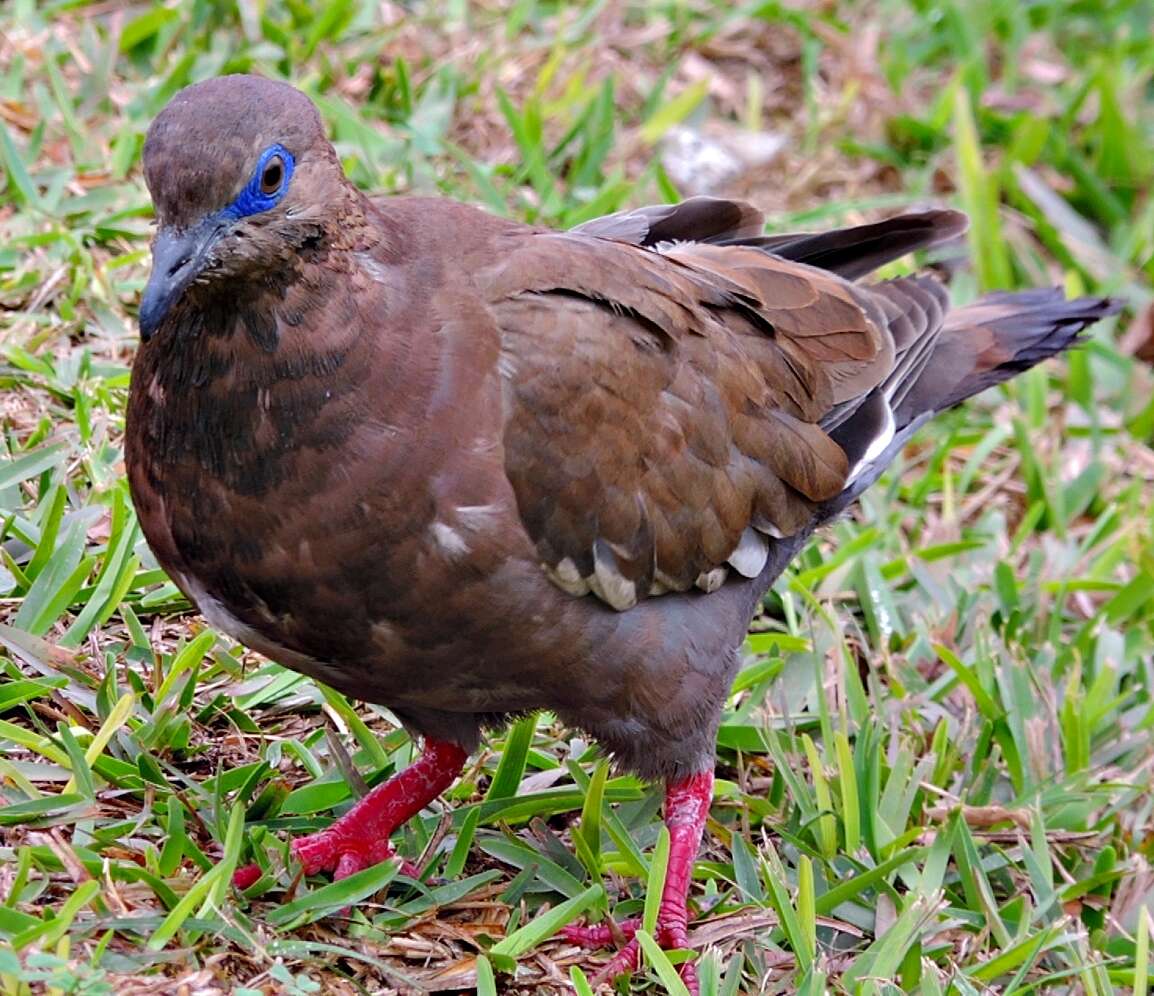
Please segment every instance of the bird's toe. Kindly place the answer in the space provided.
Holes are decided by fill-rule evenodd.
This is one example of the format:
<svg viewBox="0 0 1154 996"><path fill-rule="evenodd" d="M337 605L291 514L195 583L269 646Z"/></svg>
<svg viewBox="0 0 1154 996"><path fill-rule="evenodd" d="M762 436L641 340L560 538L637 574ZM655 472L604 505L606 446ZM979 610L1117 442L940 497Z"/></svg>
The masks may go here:
<svg viewBox="0 0 1154 996"><path fill-rule="evenodd" d="M641 923L640 918L629 918L619 923L611 920L591 925L573 924L562 929L561 937L570 943L589 949L596 949L614 946L623 946L632 940Z"/></svg>
<svg viewBox="0 0 1154 996"><path fill-rule="evenodd" d="M344 841L327 830L294 839L291 843L291 852L303 869L306 875L313 875L326 870L335 870L340 864L345 854L349 853Z"/></svg>
<svg viewBox="0 0 1154 996"><path fill-rule="evenodd" d="M608 921L592 925L569 925L561 931L562 938L571 943L592 949L615 946L619 948L612 958L601 968L596 977L598 983L610 984L619 976L631 974L637 970L640 960L640 947L635 935L642 925L640 918L631 918L620 922ZM683 948L687 945L686 932L678 917L671 923L658 922L655 932L656 940L667 950ZM677 969L691 996L699 996L699 983L694 962L685 962Z"/></svg>
<svg viewBox="0 0 1154 996"><path fill-rule="evenodd" d="M252 886L262 876L262 871L258 864L253 863L236 869L232 879L234 887L242 891Z"/></svg>
<svg viewBox="0 0 1154 996"><path fill-rule="evenodd" d="M294 839L291 845L292 853L307 875L313 875L331 869L335 882L395 857L395 849L389 840L367 840L336 832L331 828L327 830ZM420 871L412 862L402 860L398 869L402 874L412 878L420 878Z"/></svg>
<svg viewBox="0 0 1154 996"><path fill-rule="evenodd" d="M611 983L621 975L631 975L637 970L640 959L640 950L639 941L634 937L612 957L597 974L594 980L596 984Z"/></svg>
<svg viewBox="0 0 1154 996"><path fill-rule="evenodd" d="M368 866L364 856L355 852L347 851L340 855L333 876L334 881L339 881L352 875Z"/></svg>
<svg viewBox="0 0 1154 996"><path fill-rule="evenodd" d="M691 996L699 996L700 992L700 986L696 969L696 962L684 962L679 968L679 975Z"/></svg>

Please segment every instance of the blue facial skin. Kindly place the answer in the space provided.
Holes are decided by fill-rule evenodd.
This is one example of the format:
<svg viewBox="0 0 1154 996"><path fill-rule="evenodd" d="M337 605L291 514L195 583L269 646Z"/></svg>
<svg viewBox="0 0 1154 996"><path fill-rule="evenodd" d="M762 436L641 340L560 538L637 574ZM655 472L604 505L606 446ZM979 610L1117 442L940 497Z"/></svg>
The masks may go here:
<svg viewBox="0 0 1154 996"><path fill-rule="evenodd" d="M230 205L223 209L221 216L234 220L260 213L269 210L281 200L287 190L292 177L295 163L293 156L282 145L274 144L263 152L247 185ZM263 174L270 160L279 156L283 165L281 181L276 191L270 195L263 192L261 188Z"/></svg>
<svg viewBox="0 0 1154 996"><path fill-rule="evenodd" d="M217 240L240 219L270 210L281 201L290 184L295 164L293 155L281 145L275 143L263 152L245 188L228 206L201 219L198 223L185 230L161 229L153 243L153 268L147 285L142 295L139 313L141 339L147 342L158 329L171 308L203 269ZM281 173L279 184L272 193L262 192L262 178L273 157L280 157Z"/></svg>

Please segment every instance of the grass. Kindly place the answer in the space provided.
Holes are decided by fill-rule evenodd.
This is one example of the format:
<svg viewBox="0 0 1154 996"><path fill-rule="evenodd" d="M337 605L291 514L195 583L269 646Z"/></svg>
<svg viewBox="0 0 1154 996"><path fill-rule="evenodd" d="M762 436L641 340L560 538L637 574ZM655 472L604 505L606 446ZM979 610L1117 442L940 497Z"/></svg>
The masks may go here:
<svg viewBox="0 0 1154 996"><path fill-rule="evenodd" d="M937 421L849 518L818 537L765 600L719 736L718 792L692 890L704 993L1145 993L1150 975L1154 637L1154 377L1142 357L1154 357L1154 45L1149 1L882 0L876 4L743 2L392 4L274 0L258 5L10 1L0 12L0 330L0 993L363 992L475 988L482 993L591 991L592 958L550 937L577 915L645 914L644 882L662 878L658 792L608 769L590 743L542 714L492 736L441 806L406 827L399 847L427 869L423 884L384 864L337 884L293 878L284 836L318 826L411 758L412 746L384 709L355 703L231 644L193 615L143 546L123 481L121 439L137 297L146 276L150 210L138 167L146 124L180 85L222 71L287 75L317 97L351 177L371 188L442 192L549 225L567 226L626 205L675 197L680 167L666 141L678 126L780 135L785 150L729 183L773 214L773 228L829 226L931 198L959 205L973 218L968 254L938 261L962 301L984 288L1048 284L1127 295L1128 314L1093 328L1083 349ZM673 965L649 940L641 990L660 991ZM243 897L229 887L231 870L256 856L267 872Z"/></svg>

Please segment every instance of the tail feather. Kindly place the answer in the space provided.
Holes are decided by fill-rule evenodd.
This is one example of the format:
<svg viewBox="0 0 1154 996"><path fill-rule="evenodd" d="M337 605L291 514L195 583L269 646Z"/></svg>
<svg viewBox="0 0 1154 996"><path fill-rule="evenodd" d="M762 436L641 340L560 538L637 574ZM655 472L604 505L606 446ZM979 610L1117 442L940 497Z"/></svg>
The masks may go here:
<svg viewBox="0 0 1154 996"><path fill-rule="evenodd" d="M894 394L894 429L884 450L865 463L843 492L823 505L816 522L827 521L843 511L871 485L920 427L937 414L994 385L1001 383L1074 345L1084 328L1120 310L1124 302L1106 297L1066 300L1059 289L1045 289L1020 292L998 292L948 314L929 358L908 388L904 385Z"/></svg>
<svg viewBox="0 0 1154 996"><path fill-rule="evenodd" d="M1086 327L1120 310L1123 302L1107 297L1092 297L1067 300L1059 288L994 293L948 314L933 353L916 382L910 387L895 414L899 428L925 413L945 410L986 389L1000 383L1071 347Z"/></svg>

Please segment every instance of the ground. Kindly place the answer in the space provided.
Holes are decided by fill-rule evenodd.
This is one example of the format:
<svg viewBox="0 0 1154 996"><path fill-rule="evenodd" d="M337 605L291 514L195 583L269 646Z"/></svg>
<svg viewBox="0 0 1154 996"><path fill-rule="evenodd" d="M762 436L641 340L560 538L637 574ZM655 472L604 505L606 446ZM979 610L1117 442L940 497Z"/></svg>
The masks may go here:
<svg viewBox="0 0 1154 996"><path fill-rule="evenodd" d="M385 3L272 0L262 5L11 0L0 12L0 800L0 988L5 993L354 993L476 988L481 993L585 992L597 959L550 936L570 918L641 910L645 878L661 879L657 791L606 769L594 747L544 714L492 735L443 804L406 828L399 849L427 870L425 886L399 880L388 864L338 884L296 880L286 861L285 832L318 826L411 757L412 747L384 709L358 704L246 652L205 627L160 573L140 540L123 479L121 436L138 295L147 273L150 208L138 166L144 128L179 86L218 72L252 70L293 80L318 98L351 177L373 190L439 192L555 226L697 190L743 195L769 212L773 229L819 228L935 201L970 212L970 239L930 262L963 301L986 289L1044 284L1127 297L1124 315L1095 327L1077 352L978 399L928 428L852 516L820 535L765 600L719 738L718 790L691 897L705 993L1140 993L1149 980L1154 676L1154 272L1154 4L1129 0L802 2ZM257 853L270 871L245 897L230 889L231 871ZM660 992L671 964L655 956L634 986Z"/></svg>

